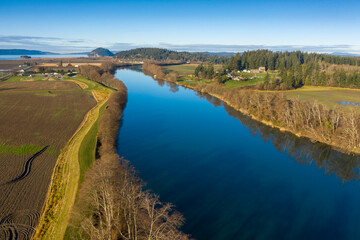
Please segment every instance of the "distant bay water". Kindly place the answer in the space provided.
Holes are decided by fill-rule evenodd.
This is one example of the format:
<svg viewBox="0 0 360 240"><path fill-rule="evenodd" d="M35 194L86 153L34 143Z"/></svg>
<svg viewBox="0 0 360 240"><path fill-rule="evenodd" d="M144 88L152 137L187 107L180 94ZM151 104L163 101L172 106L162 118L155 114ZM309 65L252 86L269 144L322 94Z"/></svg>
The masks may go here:
<svg viewBox="0 0 360 240"><path fill-rule="evenodd" d="M68 58L83 57L87 57L87 55L83 54L50 54L48 55L27 55L32 57L31 58L31 59L40 58ZM17 60L21 58L19 57L23 55L0 55L0 60Z"/></svg>

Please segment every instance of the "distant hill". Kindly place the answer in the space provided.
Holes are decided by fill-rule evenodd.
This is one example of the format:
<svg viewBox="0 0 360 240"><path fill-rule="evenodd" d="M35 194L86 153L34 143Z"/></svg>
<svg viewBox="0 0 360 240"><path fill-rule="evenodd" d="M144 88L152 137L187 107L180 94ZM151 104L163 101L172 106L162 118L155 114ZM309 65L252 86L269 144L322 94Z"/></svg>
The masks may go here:
<svg viewBox="0 0 360 240"><path fill-rule="evenodd" d="M91 53L89 52L76 52L72 53L61 53L64 55L88 55Z"/></svg>
<svg viewBox="0 0 360 240"><path fill-rule="evenodd" d="M236 54L236 52L202 52L211 56L217 56L228 57L235 56Z"/></svg>
<svg viewBox="0 0 360 240"><path fill-rule="evenodd" d="M95 49L88 54L89 57L101 57L110 56L114 56L114 54L110 51L108 49L102 48L97 48Z"/></svg>
<svg viewBox="0 0 360 240"><path fill-rule="evenodd" d="M17 49L0 49L0 55L45 55L52 54L56 54L58 53L46 52L35 50Z"/></svg>
<svg viewBox="0 0 360 240"><path fill-rule="evenodd" d="M184 52L176 51L158 48L139 48L125 51L121 51L115 54L115 57L122 59L136 59L138 60L143 59L147 59L159 61L175 60L184 61L199 62L197 61L206 62L223 63L227 60L225 57L221 57L216 55L212 56L206 53L196 52L198 53Z"/></svg>
<svg viewBox="0 0 360 240"><path fill-rule="evenodd" d="M356 57L360 56L360 54L345 53L339 52L334 52L329 55L332 55L336 56L349 57Z"/></svg>

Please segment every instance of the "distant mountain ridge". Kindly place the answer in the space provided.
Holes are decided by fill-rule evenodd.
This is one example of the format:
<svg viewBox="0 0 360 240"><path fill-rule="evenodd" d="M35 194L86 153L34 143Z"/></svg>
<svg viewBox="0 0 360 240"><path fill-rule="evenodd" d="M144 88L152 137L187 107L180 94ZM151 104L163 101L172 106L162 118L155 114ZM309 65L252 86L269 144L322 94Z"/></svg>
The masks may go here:
<svg viewBox="0 0 360 240"><path fill-rule="evenodd" d="M336 56L349 57L359 57L360 55L360 54L347 53L339 52L334 52L329 55L332 55Z"/></svg>
<svg viewBox="0 0 360 240"><path fill-rule="evenodd" d="M134 49L123 51L116 53L115 57L121 59L134 59L138 60L147 59L158 61L166 61L173 60L180 61L201 62L210 61L215 63L220 64L224 63L228 58L216 55L211 55L207 53L195 52L177 51L159 48L137 48Z"/></svg>
<svg viewBox="0 0 360 240"><path fill-rule="evenodd" d="M47 52L36 50L17 49L0 49L0 55L43 55L56 54L58 53Z"/></svg>
<svg viewBox="0 0 360 240"><path fill-rule="evenodd" d="M87 55L91 53L89 52L73 52L69 53L59 53L62 55Z"/></svg>
<svg viewBox="0 0 360 240"><path fill-rule="evenodd" d="M237 52L200 52L198 53L203 53L207 54L211 56L227 57L235 56Z"/></svg>
<svg viewBox="0 0 360 240"><path fill-rule="evenodd" d="M114 56L114 55L110 50L103 48L97 48L95 49L88 54L89 57L101 57L110 56Z"/></svg>

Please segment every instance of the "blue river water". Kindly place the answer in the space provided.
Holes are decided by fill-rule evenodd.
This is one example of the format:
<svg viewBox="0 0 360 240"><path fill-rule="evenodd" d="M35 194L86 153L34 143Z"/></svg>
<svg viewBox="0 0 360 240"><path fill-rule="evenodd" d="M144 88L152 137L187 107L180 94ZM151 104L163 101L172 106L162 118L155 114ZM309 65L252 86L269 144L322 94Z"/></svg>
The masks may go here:
<svg viewBox="0 0 360 240"><path fill-rule="evenodd" d="M149 189L160 195L161 201L173 203L184 216L186 220L183 230L197 240L240 239L360 239L360 206L359 157L341 154L322 144L315 144L305 139L267 127L239 113L216 98L146 76L138 69L119 69L115 76L124 82L128 89L128 103L125 109L118 136L118 153L133 164Z"/></svg>

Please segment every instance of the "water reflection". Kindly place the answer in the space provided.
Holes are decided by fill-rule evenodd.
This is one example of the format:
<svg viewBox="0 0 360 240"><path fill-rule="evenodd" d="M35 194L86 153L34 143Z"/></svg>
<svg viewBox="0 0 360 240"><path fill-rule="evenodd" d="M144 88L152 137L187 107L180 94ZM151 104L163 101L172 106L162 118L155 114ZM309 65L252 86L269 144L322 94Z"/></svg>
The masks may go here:
<svg viewBox="0 0 360 240"><path fill-rule="evenodd" d="M174 86L159 80L154 81L140 73L126 70L117 72L117 76L128 85L129 101L124 114L124 125L121 129L118 139L118 152L131 161L152 190L161 196L162 201L174 203L186 220L183 230L197 239L215 240L234 239L360 239L360 228L358 220L360 196L358 179L359 157L342 154L325 145L314 143L305 138L300 138L288 133L284 133L255 121L231 108L215 97ZM176 88L180 91L173 94Z"/></svg>
<svg viewBox="0 0 360 240"><path fill-rule="evenodd" d="M324 168L326 173L330 175L334 174L344 182L355 180L359 180L359 168L360 156L351 154L344 154L335 150L328 145L320 143L313 143L308 138L298 137L293 134L287 132L283 132L276 128L273 128L254 120L250 117L241 113L217 98L206 93L196 92L196 95L200 98L205 99L215 107L223 106L228 115L240 120L242 124L247 126L252 135L260 135L260 138L265 142L270 141L277 150L286 154L300 164L305 165L315 164L319 168Z"/></svg>
<svg viewBox="0 0 360 240"><path fill-rule="evenodd" d="M116 69L121 70L127 69L132 70L136 72L141 72L142 74L142 66L140 65L135 65L131 66L127 66L119 67Z"/></svg>
<svg viewBox="0 0 360 240"><path fill-rule="evenodd" d="M349 105L360 106L360 103L351 102L347 101L341 101L336 103L339 103L337 104L345 105Z"/></svg>

